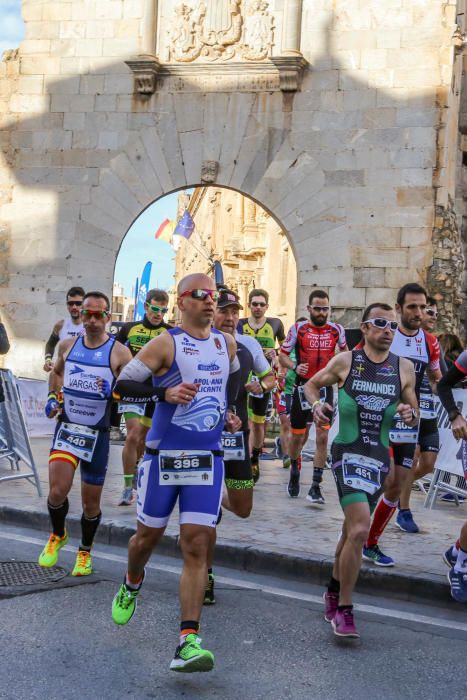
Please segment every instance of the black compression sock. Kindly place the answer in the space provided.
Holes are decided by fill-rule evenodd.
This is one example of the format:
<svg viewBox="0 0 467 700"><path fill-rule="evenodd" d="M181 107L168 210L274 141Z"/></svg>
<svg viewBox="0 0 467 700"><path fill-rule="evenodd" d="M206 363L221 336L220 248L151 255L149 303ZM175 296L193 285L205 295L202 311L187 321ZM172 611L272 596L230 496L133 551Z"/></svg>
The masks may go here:
<svg viewBox="0 0 467 700"><path fill-rule="evenodd" d="M251 457L252 461L257 462L262 452L262 450L261 448L253 447Z"/></svg>
<svg viewBox="0 0 467 700"><path fill-rule="evenodd" d="M82 540L81 543L82 547L81 548L87 551L91 549L95 535L101 519L101 512L96 516L92 518L87 518L83 512L81 519Z"/></svg>
<svg viewBox="0 0 467 700"><path fill-rule="evenodd" d="M340 591L340 581L336 580L332 575L331 577L328 586L327 591L328 589L328 593L337 593L337 595Z"/></svg>
<svg viewBox="0 0 467 700"><path fill-rule="evenodd" d="M312 480L314 484L320 484L322 481L323 473L323 469L314 467L313 472L313 476Z"/></svg>
<svg viewBox="0 0 467 700"><path fill-rule="evenodd" d="M62 504L58 506L53 506L48 502L47 504L52 526L53 533L59 537L63 537L65 533L65 521L69 508L69 503L67 497Z"/></svg>

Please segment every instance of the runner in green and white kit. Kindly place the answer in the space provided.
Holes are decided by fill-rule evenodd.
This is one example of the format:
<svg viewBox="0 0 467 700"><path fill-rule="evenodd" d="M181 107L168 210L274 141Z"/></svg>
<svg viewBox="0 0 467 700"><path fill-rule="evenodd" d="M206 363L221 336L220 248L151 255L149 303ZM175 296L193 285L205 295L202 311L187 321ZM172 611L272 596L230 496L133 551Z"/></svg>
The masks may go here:
<svg viewBox="0 0 467 700"><path fill-rule="evenodd" d="M337 547L333 573L325 597L325 620L331 622L336 636L359 637L353 618L352 594L359 572L363 549L370 526L370 516L382 491L384 482L390 468L389 431L393 417L396 411L407 425L416 425L419 419L413 364L405 358L399 357L389 351L397 326L395 313L389 305L371 304L364 312L361 324L363 348L338 354L305 384L305 394L313 409L313 419L318 427L328 423L332 406L320 403L320 389L338 383L339 432L332 445L332 468L344 516L342 535Z"/></svg>

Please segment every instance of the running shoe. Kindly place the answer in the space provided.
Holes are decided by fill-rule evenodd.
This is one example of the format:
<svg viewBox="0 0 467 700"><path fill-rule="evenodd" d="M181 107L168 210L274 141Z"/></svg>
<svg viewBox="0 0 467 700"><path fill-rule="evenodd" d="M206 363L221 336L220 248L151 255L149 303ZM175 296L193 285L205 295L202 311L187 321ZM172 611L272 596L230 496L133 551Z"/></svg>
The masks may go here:
<svg viewBox="0 0 467 700"><path fill-rule="evenodd" d="M325 504L325 500L322 494L319 484L312 483L312 484L305 499L314 504Z"/></svg>
<svg viewBox="0 0 467 700"><path fill-rule="evenodd" d="M454 554L454 546L452 546L443 554L443 559L447 566L450 568L454 567L455 564L457 560L457 554Z"/></svg>
<svg viewBox="0 0 467 700"><path fill-rule="evenodd" d="M208 581L207 585L205 589L203 605L212 605L216 603L215 595L214 590L215 581L214 574L210 573L208 576Z"/></svg>
<svg viewBox="0 0 467 700"><path fill-rule="evenodd" d="M48 541L38 559L39 565L43 567L52 567L57 563L59 551L68 541L68 535L66 531L63 537L59 537L55 534L51 534Z"/></svg>
<svg viewBox="0 0 467 700"><path fill-rule="evenodd" d="M340 637L359 638L360 636L355 626L352 609L346 608L343 610L337 610L334 617L331 621L333 629L335 635Z"/></svg>
<svg viewBox="0 0 467 700"><path fill-rule="evenodd" d="M405 532L414 534L419 532L419 529L415 522L414 522L412 514L410 510L399 510L396 519L396 524L401 530Z"/></svg>
<svg viewBox="0 0 467 700"><path fill-rule="evenodd" d="M463 503L465 501L465 497L461 496L459 496L449 493L444 493L440 498L441 501L451 503L455 503L458 505L459 503Z"/></svg>
<svg viewBox="0 0 467 700"><path fill-rule="evenodd" d="M298 498L300 491L300 472L297 466L292 465L290 469L290 475L287 490L289 497L294 498Z"/></svg>
<svg viewBox="0 0 467 700"><path fill-rule="evenodd" d="M177 646L174 657L170 664L170 670L187 673L194 672L206 672L212 670L214 663L214 655L209 651L201 648L201 639L196 634L192 633L187 635L183 643Z"/></svg>
<svg viewBox="0 0 467 700"><path fill-rule="evenodd" d="M279 436L276 436L274 441L275 443L275 453L277 457L277 458L282 459L284 455L282 450L281 441Z"/></svg>
<svg viewBox="0 0 467 700"><path fill-rule="evenodd" d="M324 620L331 623L337 611L339 598L339 594L331 592L326 592L323 594L323 598L325 605L325 611Z"/></svg>
<svg viewBox="0 0 467 700"><path fill-rule="evenodd" d="M310 451L303 449L301 453L302 461L307 463L313 461L314 455L314 453Z"/></svg>
<svg viewBox="0 0 467 700"><path fill-rule="evenodd" d="M127 586L125 578L114 598L112 604L112 618L115 623L119 625L124 625L128 623L134 614L137 606L137 597L140 591L145 575L144 571L142 581L137 588L131 588Z"/></svg>
<svg viewBox="0 0 467 700"><path fill-rule="evenodd" d="M284 469L289 469L291 464L291 459L288 455L284 455L282 459Z"/></svg>
<svg viewBox="0 0 467 700"><path fill-rule="evenodd" d="M386 555L382 552L377 544L370 546L363 546L363 559L373 562L375 565L383 567L389 567L394 566L394 560L390 557Z"/></svg>
<svg viewBox="0 0 467 700"><path fill-rule="evenodd" d="M467 603L467 572L456 572L454 568L451 568L447 575L451 588L451 594L452 598L458 602Z"/></svg>
<svg viewBox="0 0 467 700"><path fill-rule="evenodd" d="M90 551L79 550L77 554L75 565L72 571L71 576L86 576L92 574L92 559Z"/></svg>
<svg viewBox="0 0 467 700"><path fill-rule="evenodd" d="M118 504L120 506L128 506L132 504L134 496L134 492L132 486L128 486L130 487L124 487L120 501Z"/></svg>
<svg viewBox="0 0 467 700"><path fill-rule="evenodd" d="M274 460L276 459L276 455L275 450L274 450L270 452L264 451L260 454L260 459L263 460Z"/></svg>

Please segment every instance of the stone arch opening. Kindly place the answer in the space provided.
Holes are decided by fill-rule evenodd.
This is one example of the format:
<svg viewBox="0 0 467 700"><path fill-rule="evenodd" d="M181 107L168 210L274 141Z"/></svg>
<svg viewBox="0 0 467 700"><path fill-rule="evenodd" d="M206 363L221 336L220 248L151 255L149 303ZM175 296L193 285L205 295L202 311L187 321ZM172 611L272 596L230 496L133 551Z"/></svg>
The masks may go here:
<svg viewBox="0 0 467 700"><path fill-rule="evenodd" d="M128 289L131 283L142 270L147 260L153 263L149 287L161 287L170 292L170 320L176 320L175 287L180 278L191 272L212 272L214 263L221 262L225 284L237 292L246 311L249 291L255 287L266 288L270 295L270 314L280 317L286 327L295 321L297 301L297 267L294 250L287 231L276 215L261 202L237 189L213 184L202 184L188 187L177 188L153 200L134 218L121 240L115 259L113 293L114 321L133 319L135 289ZM187 210L194 223L194 230L189 239L176 235L169 240L172 228Z"/></svg>

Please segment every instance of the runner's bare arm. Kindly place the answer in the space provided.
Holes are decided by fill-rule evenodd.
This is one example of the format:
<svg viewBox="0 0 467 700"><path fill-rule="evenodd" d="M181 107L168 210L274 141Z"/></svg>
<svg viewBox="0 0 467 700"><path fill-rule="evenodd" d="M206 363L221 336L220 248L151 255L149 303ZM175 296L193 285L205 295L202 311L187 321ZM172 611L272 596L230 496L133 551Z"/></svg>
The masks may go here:
<svg viewBox="0 0 467 700"><path fill-rule="evenodd" d="M67 338L59 343L57 360L49 376L49 392L57 392L61 391L63 385L64 369L64 363L68 353L75 341L75 338Z"/></svg>
<svg viewBox="0 0 467 700"><path fill-rule="evenodd" d="M304 386L306 399L312 404L320 399L320 389L337 383L342 384L346 377L350 369L352 356L351 352L346 353L342 352L332 358L326 366L307 381Z"/></svg>
<svg viewBox="0 0 467 700"><path fill-rule="evenodd" d="M198 390L198 385L189 383L181 383L173 387L166 388L152 386L146 382L156 373L164 374L164 370L168 370L172 364L174 355L174 347L172 337L167 333L163 333L146 344L133 359L124 366L116 382L113 393L115 399L123 402L146 403L153 401L163 401L186 405L192 401Z"/></svg>
<svg viewBox="0 0 467 700"><path fill-rule="evenodd" d="M434 369L427 368L426 373L432 390L434 394L437 394L437 385L443 376L440 368L434 370Z"/></svg>
<svg viewBox="0 0 467 700"><path fill-rule="evenodd" d="M419 420L419 407L415 389L415 384L416 380L414 367L412 362L405 358L400 358L401 393L401 403L397 406L397 411L404 422L408 425L416 425Z"/></svg>
<svg viewBox="0 0 467 700"><path fill-rule="evenodd" d="M114 351L111 356L112 369L115 376L118 376L121 372L124 366L128 364L132 360L132 356L131 352L128 347L124 345L118 341L115 341Z"/></svg>
<svg viewBox="0 0 467 700"><path fill-rule="evenodd" d="M56 345L59 343L59 334L64 324L64 320L62 320L57 322L54 326L51 334L45 345L45 359L43 367L44 371L48 372L52 369L53 365L52 359Z"/></svg>

